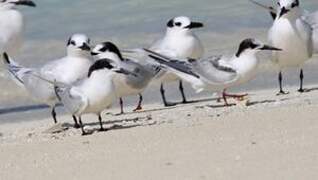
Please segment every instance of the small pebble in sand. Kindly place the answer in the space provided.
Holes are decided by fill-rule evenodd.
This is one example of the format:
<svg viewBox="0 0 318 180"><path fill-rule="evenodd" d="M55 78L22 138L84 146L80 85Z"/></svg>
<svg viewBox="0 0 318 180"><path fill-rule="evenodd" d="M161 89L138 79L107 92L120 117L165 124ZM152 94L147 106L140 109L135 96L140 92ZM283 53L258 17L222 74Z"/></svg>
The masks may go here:
<svg viewBox="0 0 318 180"><path fill-rule="evenodd" d="M241 160L241 156L237 155L235 158L236 161L240 161Z"/></svg>
<svg viewBox="0 0 318 180"><path fill-rule="evenodd" d="M0 137L3 137L3 133L0 133Z"/></svg>
<svg viewBox="0 0 318 180"><path fill-rule="evenodd" d="M33 133L28 133L27 137L29 138L33 138L31 137L35 134Z"/></svg>
<svg viewBox="0 0 318 180"><path fill-rule="evenodd" d="M170 162L168 162L164 164L167 166L172 166L174 164Z"/></svg>
<svg viewBox="0 0 318 180"><path fill-rule="evenodd" d="M89 141L85 141L81 144L88 145L91 143Z"/></svg>
<svg viewBox="0 0 318 180"><path fill-rule="evenodd" d="M148 119L146 120L152 120L152 118L153 120L152 115L148 115L146 118Z"/></svg>
<svg viewBox="0 0 318 180"><path fill-rule="evenodd" d="M56 124L51 127L43 132L43 133L48 134L55 134L60 133L64 131L68 130L71 125L64 123L60 123Z"/></svg>

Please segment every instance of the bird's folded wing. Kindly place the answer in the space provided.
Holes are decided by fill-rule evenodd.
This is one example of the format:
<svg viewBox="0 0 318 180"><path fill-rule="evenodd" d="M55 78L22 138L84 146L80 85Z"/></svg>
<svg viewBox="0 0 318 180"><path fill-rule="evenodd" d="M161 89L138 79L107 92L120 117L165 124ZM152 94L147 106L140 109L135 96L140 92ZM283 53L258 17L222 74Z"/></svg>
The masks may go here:
<svg viewBox="0 0 318 180"><path fill-rule="evenodd" d="M197 61L192 59L188 60L183 60L181 61L173 59L147 49L144 50L149 54L148 56L153 59L158 63L164 68L180 77L182 79L192 84L192 87L198 91L202 91L202 89L204 86L204 84L200 77L200 75L193 71L192 61Z"/></svg>
<svg viewBox="0 0 318 180"><path fill-rule="evenodd" d="M199 75L194 72L193 71L192 66L191 64L184 61L174 60L171 59L167 61L163 59L160 57L153 55L149 55L149 57L150 57L159 63L163 65L167 68L169 68L173 71L177 70L183 73L185 73L199 79L200 77Z"/></svg>
<svg viewBox="0 0 318 180"><path fill-rule="evenodd" d="M61 87L55 87L55 91L59 99L70 113L75 114L82 112L88 105L88 100L83 93L80 92L77 88L73 87L65 87L67 88Z"/></svg>
<svg viewBox="0 0 318 180"><path fill-rule="evenodd" d="M303 18L312 28L313 29L312 36L313 46L315 54L316 53L318 53L318 11L317 11L313 13L307 13Z"/></svg>
<svg viewBox="0 0 318 180"><path fill-rule="evenodd" d="M235 69L231 67L231 65L221 56L215 56L199 61L193 62L193 67L194 71L200 74L201 79L202 79L207 83L213 85L218 85L228 83L230 83L234 81L238 78L238 75Z"/></svg>

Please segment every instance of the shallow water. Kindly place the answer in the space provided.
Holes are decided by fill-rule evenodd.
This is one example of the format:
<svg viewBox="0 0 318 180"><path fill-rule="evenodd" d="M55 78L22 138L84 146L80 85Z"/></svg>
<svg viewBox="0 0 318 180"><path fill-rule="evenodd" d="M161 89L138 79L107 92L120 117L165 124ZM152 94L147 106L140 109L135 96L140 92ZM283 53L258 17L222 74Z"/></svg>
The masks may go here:
<svg viewBox="0 0 318 180"><path fill-rule="evenodd" d="M272 21L269 15L262 9L254 5L247 0L200 0L196 1L188 0L161 1L153 0L123 0L119 1L115 0L74 0L70 1L60 0L43 0L41 1L34 1L38 4L37 8L27 8L25 7L21 9L25 15L27 23L24 48L18 57L18 61L27 66L38 66L52 59L63 56L65 52L65 42L71 34L79 32L88 34L92 38L94 43L109 40L113 41L123 48L146 46L152 42L164 32L166 22L173 17L181 15L185 15L190 17L195 20L204 22L206 28L196 31L205 45L207 54L228 53L234 52L238 43L243 39L247 37L254 37L266 41L267 31L270 26ZM0 114L8 114L8 107L31 105L36 104L29 99L22 89L16 86L6 78L3 72L1 72L0 86L4 87L0 93L0 98L2 102L0 106ZM277 83L275 71L270 71L269 65L264 65L260 69L263 73L250 83L236 89L239 90L260 89L276 87ZM318 76L316 65L317 64L314 60L311 64L306 66L306 83L309 84L317 83L316 77ZM161 101L157 89L152 88L144 95L147 102ZM318 0L307 0L301 2L302 6L309 11L318 10ZM286 85L298 85L298 72L294 71L290 71L287 76ZM178 99L179 95L175 87L169 87L168 96L174 99ZM269 4L273 1L260 0L260 1ZM0 120L9 118L0 115ZM134 99L127 102L130 104L134 103ZM156 98L146 98L150 95ZM265 64L269 64L267 60L264 60ZM193 92L187 92L193 94Z"/></svg>

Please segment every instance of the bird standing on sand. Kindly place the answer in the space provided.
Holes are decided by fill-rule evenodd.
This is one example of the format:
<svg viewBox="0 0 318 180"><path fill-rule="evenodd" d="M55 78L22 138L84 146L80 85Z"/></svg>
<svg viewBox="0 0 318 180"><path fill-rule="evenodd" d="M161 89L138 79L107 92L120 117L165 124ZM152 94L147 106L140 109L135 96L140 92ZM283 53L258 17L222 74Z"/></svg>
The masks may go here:
<svg viewBox="0 0 318 180"><path fill-rule="evenodd" d="M172 58L177 58L181 59L188 58L198 59L202 57L204 52L203 46L198 37L193 33L193 29L202 28L203 24L199 22L192 22L188 17L180 16L181 17L176 17L170 20L167 24L167 28L165 36L164 36L151 45L149 49L156 52ZM182 103L188 103L185 95L182 81L178 79L178 77L171 73L164 71L166 70L161 70L158 74L154 79L154 82L159 82L161 85L160 90L163 102L165 106L173 106L177 104L171 103L166 100L164 85L164 83L174 82L179 80L179 89L181 93L182 97ZM137 50L131 52L144 53L143 50L137 49Z"/></svg>
<svg viewBox="0 0 318 180"><path fill-rule="evenodd" d="M275 18L274 22L272 26L269 31L269 40L273 46L281 47L284 51L277 52L273 52L273 60L274 64L278 66L279 70L279 77L278 75L279 87L280 89L278 95L289 94L283 90L283 83L282 85L283 77L282 72L285 68L294 67L300 68L300 87L298 91L300 93L304 92L303 83L304 78L303 67L304 63L312 57L313 53L313 30L311 26L304 20L299 0L279 0L277 9L277 13L272 13L273 18Z"/></svg>
<svg viewBox="0 0 318 180"><path fill-rule="evenodd" d="M179 16L181 17L176 17L170 20L167 24L167 28L165 36L158 40L152 45L151 44L150 50L151 50L169 57L174 58L180 58L178 59L189 58L198 59L202 57L204 52L203 46L198 37L193 33L193 29L199 28L203 28L203 23L197 22L193 22L187 17ZM165 93L164 84L165 83L173 82L179 80L179 89L181 93L182 97L182 103L187 103L186 94L185 96L182 80L180 80L173 74L163 71L158 74L156 78L161 84L160 90L163 102L165 106L172 106L176 104L172 103L169 103L166 99Z"/></svg>
<svg viewBox="0 0 318 180"><path fill-rule="evenodd" d="M116 90L116 94L120 99L121 114L125 113L124 112L123 107L123 97L134 95L139 95L139 101L137 106L134 111L142 110L142 102L143 98L141 93L145 90L151 81L155 76L158 72L159 69L154 67L150 64L143 65L139 63L129 59L125 59L116 45L110 42L105 42L95 46L91 53L95 59L108 59L112 61L119 67L126 69L134 73L125 75L121 74L116 74L114 82Z"/></svg>
<svg viewBox="0 0 318 180"><path fill-rule="evenodd" d="M227 106L227 97L239 98L247 95L233 95L227 94L225 90L231 87L240 85L254 78L257 70L257 65L260 63L256 55L259 52L264 50L281 51L280 49L266 45L254 39L246 39L241 42L238 50L236 54L231 57L222 56L214 56L207 59L196 60L190 59L183 60L173 59L149 50L145 50L149 53L149 56L177 75L182 79L190 83L197 92L200 92L204 90L214 91L223 91L223 98Z"/></svg>
<svg viewBox="0 0 318 180"><path fill-rule="evenodd" d="M0 52L1 54L5 52L9 53L10 54L15 55L20 48L22 44L22 39L24 27L24 21L23 16L15 7L19 5L29 6L34 7L36 6L35 3L29 0L3 0L1 1L0 2Z"/></svg>
<svg viewBox="0 0 318 180"><path fill-rule="evenodd" d="M100 126L100 131L104 131L101 114L102 111L110 107L116 98L116 91L113 78L116 73L130 74L123 69L118 69L111 64L111 60L107 59L102 59L96 61L89 69L88 76L84 79L73 85L63 85L55 84L55 92L60 101L64 104L65 108L74 116L77 116L79 120L80 126L82 130L82 135L87 135L87 132L85 132L81 117L84 114L88 114L90 113L98 115Z"/></svg>
<svg viewBox="0 0 318 180"><path fill-rule="evenodd" d="M309 24L310 24L311 28L313 29L312 38L313 43L314 53L318 53L318 11L311 13L310 13L306 11L302 14L301 18ZM253 3L260 7L264 8L264 9L268 10L268 11L273 19L274 20L276 19L278 11L272 6L268 6L253 0L249 0Z"/></svg>
<svg viewBox="0 0 318 180"><path fill-rule="evenodd" d="M68 40L67 45L67 56L57 60L52 61L48 63L42 67L38 69L26 68L18 64L8 57L8 55L4 55L6 67L9 73L12 77L17 83L19 85L25 88L31 96L31 97L40 102L44 103L48 105L52 108L51 114L55 123L57 123L55 108L59 101L55 95L54 86L46 81L38 77L42 77L51 81L56 81L65 84L71 84L87 76L89 69L93 62L90 52L89 39L86 35L80 34L75 34ZM79 127L75 117L73 117L75 123L75 127Z"/></svg>

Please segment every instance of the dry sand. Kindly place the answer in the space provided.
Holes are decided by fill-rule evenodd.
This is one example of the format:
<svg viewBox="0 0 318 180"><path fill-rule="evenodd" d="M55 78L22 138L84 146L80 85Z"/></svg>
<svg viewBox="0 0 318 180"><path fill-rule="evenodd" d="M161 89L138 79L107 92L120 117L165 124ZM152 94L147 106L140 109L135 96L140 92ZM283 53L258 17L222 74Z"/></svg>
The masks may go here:
<svg viewBox="0 0 318 180"><path fill-rule="evenodd" d="M312 89L312 91L304 94L292 93L286 96L276 97L273 90L267 90L252 93L249 99L229 108L222 107L222 103L214 101L206 101L169 108L160 109L161 105L148 105L145 112L127 114L122 116L104 115L105 124L110 130L106 132L95 132L91 135L82 137L80 131L72 128L68 129L56 134L48 133L52 128L52 119L47 119L16 124L5 124L0 126L0 180L7 180L21 179L26 180L41 180L72 179L76 180L93 179L127 179L168 180L172 179L181 180L213 179L272 180L312 180L318 178L318 90ZM98 127L97 120L95 116L86 116L83 121L90 123L86 128L93 130ZM71 123L71 117L65 116L62 121ZM119 110L112 110L113 114Z"/></svg>

